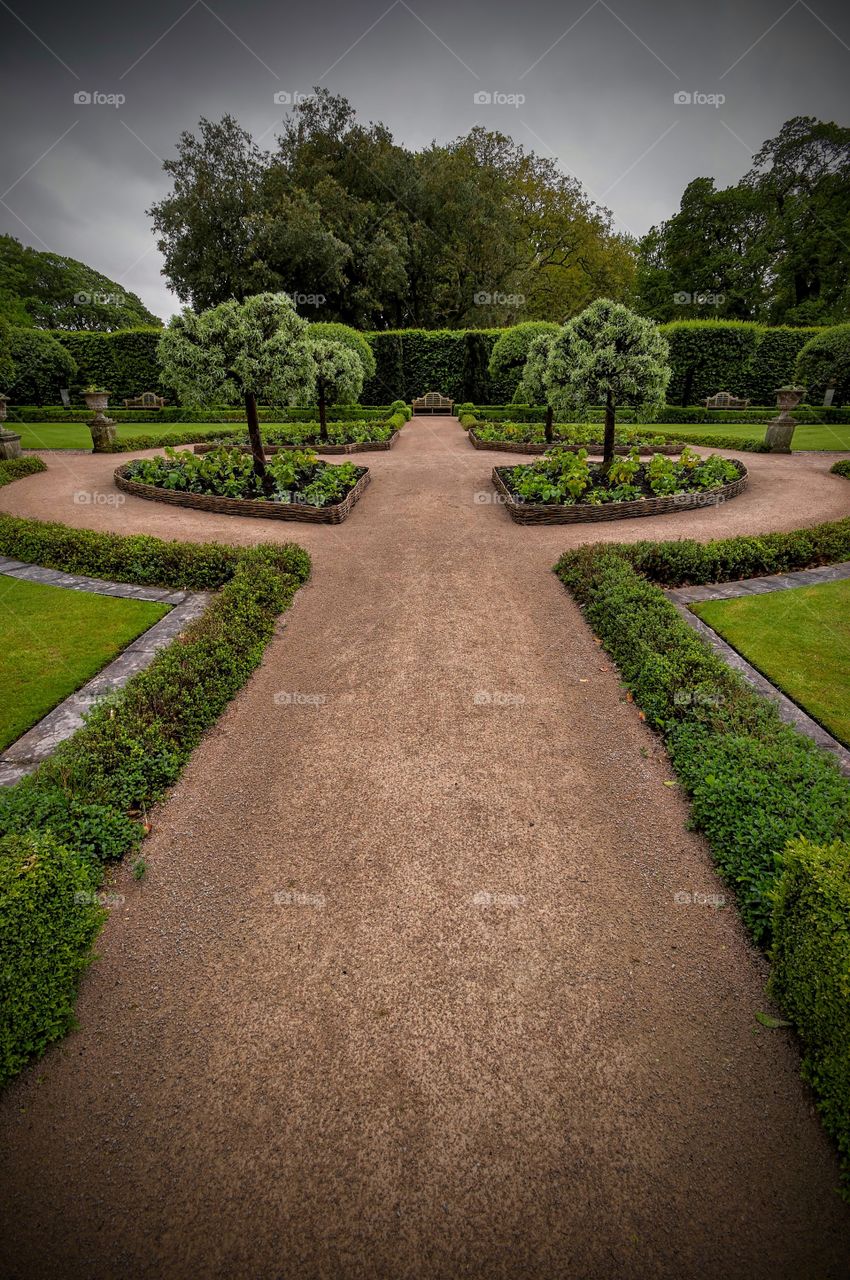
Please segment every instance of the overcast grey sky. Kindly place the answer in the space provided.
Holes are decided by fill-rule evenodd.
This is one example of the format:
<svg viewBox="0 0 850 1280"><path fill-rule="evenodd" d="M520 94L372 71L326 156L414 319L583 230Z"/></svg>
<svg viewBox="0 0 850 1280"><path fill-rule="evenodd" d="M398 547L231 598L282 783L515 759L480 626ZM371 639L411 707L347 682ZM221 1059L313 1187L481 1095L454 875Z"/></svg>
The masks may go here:
<svg viewBox="0 0 850 1280"><path fill-rule="evenodd" d="M713 175L721 185L735 181L749 166L751 154L792 115L809 114L850 126L850 9L834 0L712 0L565 0L411 0L327 0L321 4L272 4L265 0L149 0L145 4L0 0L3 118L0 227L25 243L82 259L137 293L164 320L178 307L164 280L145 209L168 188L159 158L171 155L180 131L230 111L269 146L287 109L274 96L302 94L318 83L350 98L361 117L385 121L399 141L411 147L452 139L477 123L500 129L575 174L594 198L611 208L620 226L638 235L675 210L685 184L696 175ZM74 102L80 94L124 95L122 104ZM721 106L694 96L725 95Z"/></svg>

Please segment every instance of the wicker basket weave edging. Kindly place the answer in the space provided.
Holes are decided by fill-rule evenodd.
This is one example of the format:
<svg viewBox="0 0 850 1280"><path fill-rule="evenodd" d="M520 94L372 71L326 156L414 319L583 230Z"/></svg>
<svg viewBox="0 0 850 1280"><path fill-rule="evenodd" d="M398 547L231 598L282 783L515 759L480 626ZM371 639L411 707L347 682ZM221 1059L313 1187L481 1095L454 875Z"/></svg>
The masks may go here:
<svg viewBox="0 0 850 1280"><path fill-rule="evenodd" d="M395 432L386 441L351 442L343 444L320 444L316 445L303 443L285 444L264 444L264 453L271 454L291 450L303 450L322 455L340 455L361 452L386 451L394 446L401 434L400 430ZM238 447L243 452L250 453L250 445L227 446L226 442L219 441L215 442L196 444L193 448L194 454L204 454L222 447Z"/></svg>
<svg viewBox="0 0 850 1280"><path fill-rule="evenodd" d="M116 486L123 491L138 497L180 506L232 516L289 520L313 523L338 524L345 520L369 484L371 477L367 469L341 502L324 507L293 503L287 504L182 492L130 480L125 473L129 463L115 470L114 477Z"/></svg>
<svg viewBox="0 0 850 1280"><path fill-rule="evenodd" d="M494 467L492 479L501 501L515 522L528 525L541 525L584 522L605 521L666 514L708 506L720 505L743 492L748 482L747 468L739 461L730 459L739 472L738 479L712 489L625 502L600 504L580 503L559 505L521 502L510 492L500 473L507 468Z"/></svg>
<svg viewBox="0 0 850 1280"><path fill-rule="evenodd" d="M554 441L550 444L543 442L483 441L475 434L474 427L467 430L468 439L476 449L525 454L542 454L553 448L574 452L584 449L591 455L601 455L604 447L602 443L592 443L571 445ZM676 457L681 451L681 446L673 444L657 445L643 445L637 444L641 456L650 456L656 453ZM614 453L627 456L635 445L615 445Z"/></svg>

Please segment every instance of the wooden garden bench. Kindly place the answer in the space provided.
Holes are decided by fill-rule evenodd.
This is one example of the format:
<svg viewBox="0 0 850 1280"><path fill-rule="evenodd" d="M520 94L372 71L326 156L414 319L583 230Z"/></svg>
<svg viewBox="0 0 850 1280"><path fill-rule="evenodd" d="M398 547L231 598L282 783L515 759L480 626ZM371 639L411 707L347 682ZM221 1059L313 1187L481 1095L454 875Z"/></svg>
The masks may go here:
<svg viewBox="0 0 850 1280"><path fill-rule="evenodd" d="M440 393L431 391L413 401L412 408L414 415L427 414L452 414L454 402Z"/></svg>
<svg viewBox="0 0 850 1280"><path fill-rule="evenodd" d="M124 406L129 409L149 409L158 410L163 408L165 404L165 399L153 392L148 391L143 393L137 397L124 399Z"/></svg>
<svg viewBox="0 0 850 1280"><path fill-rule="evenodd" d="M721 391L707 398L704 402L706 409L716 409L725 410L744 409L749 406L751 400L736 397L726 391Z"/></svg>

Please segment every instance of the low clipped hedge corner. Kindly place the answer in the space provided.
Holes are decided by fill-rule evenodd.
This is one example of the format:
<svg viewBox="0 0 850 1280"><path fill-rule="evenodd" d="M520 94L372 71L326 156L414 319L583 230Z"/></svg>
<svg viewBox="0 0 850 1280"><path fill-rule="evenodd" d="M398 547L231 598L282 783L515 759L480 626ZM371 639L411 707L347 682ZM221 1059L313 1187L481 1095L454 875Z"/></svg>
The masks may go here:
<svg viewBox="0 0 850 1280"><path fill-rule="evenodd" d="M6 836L0 840L0 1058L0 1086L16 1074L32 1056L42 1054L50 1042L64 1035L73 1024L74 1001L79 977L92 958L92 946L105 915L96 898L98 873L83 857L59 844L49 832Z"/></svg>
<svg viewBox="0 0 850 1280"><path fill-rule="evenodd" d="M843 459L834 463L830 469L832 473L850 479L850 459Z"/></svg>
<svg viewBox="0 0 850 1280"><path fill-rule="evenodd" d="M691 802L691 825L705 834L720 873L735 893L742 918L757 943L773 950L772 992L800 1034L804 1057L804 1075L813 1087L826 1128L836 1140L844 1168L844 1194L850 1193L850 781L829 755L780 719L774 704L755 693L684 620L659 586L728 580L839 561L850 556L850 519L806 530L699 544L688 541L584 546L562 556L555 571L574 596L617 667L647 721L663 738L675 771Z"/></svg>
<svg viewBox="0 0 850 1280"><path fill-rule="evenodd" d="M11 1007L3 1031L3 1071L13 1072L68 1026L76 976L85 963L100 917L81 915L76 892L95 893L105 864L137 848L145 836L147 811L177 779L194 748L258 665L280 615L311 571L308 554L295 544L263 545L241 550L215 544L192 546L82 531L3 517L0 521L0 544L22 559L74 572L180 588L219 588L205 612L118 693L97 704L81 729L35 772L0 793L0 930L15 930L21 910L19 879L30 865L27 842L43 853L45 885L34 889L33 904L49 898L51 918L43 927L33 921L24 946L4 948L3 983L24 993Z"/></svg>
<svg viewBox="0 0 850 1280"><path fill-rule="evenodd" d="M801 838L788 845L783 858L783 870L774 895L771 993L797 1028L803 1053L803 1075L815 1092L824 1125L837 1144L842 1166L844 1196L850 1200L850 843L837 842L822 847Z"/></svg>
<svg viewBox="0 0 850 1280"><path fill-rule="evenodd" d="M9 459L0 459L0 488L20 478L47 470L46 464L39 458L34 456L25 456Z"/></svg>

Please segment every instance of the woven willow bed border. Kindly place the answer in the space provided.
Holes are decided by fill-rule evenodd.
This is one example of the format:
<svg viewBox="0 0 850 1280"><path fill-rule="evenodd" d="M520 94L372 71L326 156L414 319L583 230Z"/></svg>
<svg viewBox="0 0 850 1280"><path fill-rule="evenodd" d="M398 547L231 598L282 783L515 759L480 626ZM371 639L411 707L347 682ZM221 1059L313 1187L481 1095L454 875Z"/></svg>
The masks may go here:
<svg viewBox="0 0 850 1280"><path fill-rule="evenodd" d="M401 435L400 430L395 432L385 441L351 442L343 444L264 444L264 450L268 455L289 450L303 450L322 455L338 455L362 452L385 451L393 447ZM222 447L227 447L225 440L194 445L193 450L195 454L204 454ZM244 452L250 452L250 445L237 445Z"/></svg>
<svg viewBox="0 0 850 1280"><path fill-rule="evenodd" d="M599 504L579 503L567 505L529 503L518 501L508 488L500 473L508 468L494 467L492 474L492 480L510 516L515 522L528 525L542 525L605 521L666 514L708 506L720 505L742 493L748 484L747 468L737 460L730 460L739 472L738 479L713 489L662 497L647 498L626 502Z"/></svg>
<svg viewBox="0 0 850 1280"><path fill-rule="evenodd" d="M118 488L135 496L164 503L232 516L288 520L313 523L339 524L346 519L370 482L369 472L367 468L342 502L324 507L296 504L273 503L249 499L238 499L180 492L130 480L125 473L130 463L115 469L114 479Z"/></svg>

